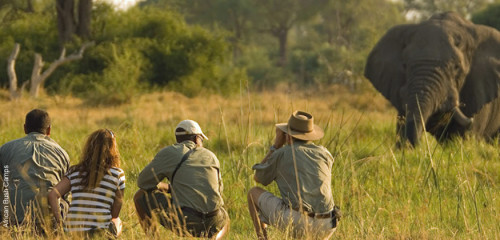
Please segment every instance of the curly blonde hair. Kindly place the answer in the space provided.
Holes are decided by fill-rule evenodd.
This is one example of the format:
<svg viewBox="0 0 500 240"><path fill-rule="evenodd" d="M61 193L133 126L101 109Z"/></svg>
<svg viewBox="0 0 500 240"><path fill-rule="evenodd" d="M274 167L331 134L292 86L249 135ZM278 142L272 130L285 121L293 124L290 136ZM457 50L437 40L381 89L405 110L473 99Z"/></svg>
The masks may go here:
<svg viewBox="0 0 500 240"><path fill-rule="evenodd" d="M99 186L100 182L106 173L110 174L108 170L112 167L120 167L120 157L114 133L110 130L106 129L99 129L90 134L84 146L81 157L80 162L72 168L71 172L78 171L81 178L81 183L85 189L92 189Z"/></svg>

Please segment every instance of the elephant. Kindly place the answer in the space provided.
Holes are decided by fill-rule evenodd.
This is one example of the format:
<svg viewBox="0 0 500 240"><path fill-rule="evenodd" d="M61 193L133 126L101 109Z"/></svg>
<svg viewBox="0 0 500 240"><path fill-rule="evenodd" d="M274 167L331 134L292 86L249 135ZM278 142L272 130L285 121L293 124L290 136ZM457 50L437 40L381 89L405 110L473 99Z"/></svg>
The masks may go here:
<svg viewBox="0 0 500 240"><path fill-rule="evenodd" d="M446 12L433 15L429 19L416 24L397 25L388 30L368 55L364 75L372 84L396 109L398 113L397 127L398 143L417 145L424 131L429 132L441 143L455 136L477 135L479 139L493 139L498 135L500 127L500 32L493 28L473 23L452 12Z"/></svg>

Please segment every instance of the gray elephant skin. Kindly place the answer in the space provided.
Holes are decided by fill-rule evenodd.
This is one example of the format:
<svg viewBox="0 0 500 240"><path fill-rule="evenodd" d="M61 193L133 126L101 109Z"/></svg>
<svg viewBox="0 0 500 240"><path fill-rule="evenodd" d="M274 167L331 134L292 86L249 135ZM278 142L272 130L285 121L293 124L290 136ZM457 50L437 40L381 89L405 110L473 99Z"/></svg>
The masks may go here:
<svg viewBox="0 0 500 240"><path fill-rule="evenodd" d="M499 133L500 125L500 32L490 27L475 24L462 18L457 13L448 12L434 15L429 19L418 24L399 25L392 28L383 36L369 54L365 68L365 76L382 95L389 100L398 112L397 133L400 137L397 144L410 142L414 147L425 130L441 142L456 136L464 136L469 133L475 134L481 138L492 139Z"/></svg>

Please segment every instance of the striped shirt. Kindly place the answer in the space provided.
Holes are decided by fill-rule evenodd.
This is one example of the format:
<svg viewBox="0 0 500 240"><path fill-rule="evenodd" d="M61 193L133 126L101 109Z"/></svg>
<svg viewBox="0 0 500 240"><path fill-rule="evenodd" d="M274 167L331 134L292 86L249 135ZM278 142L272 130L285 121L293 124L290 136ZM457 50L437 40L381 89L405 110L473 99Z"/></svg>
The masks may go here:
<svg viewBox="0 0 500 240"><path fill-rule="evenodd" d="M78 171L71 171L67 176L71 183L71 190L72 198L67 216L65 220L65 231L86 231L98 228L107 228L111 220L111 210L115 197L115 193L118 189L123 190L125 187L125 177L124 172L121 168L110 167L110 174L106 173L97 187L91 190L85 190L81 183L81 179Z"/></svg>

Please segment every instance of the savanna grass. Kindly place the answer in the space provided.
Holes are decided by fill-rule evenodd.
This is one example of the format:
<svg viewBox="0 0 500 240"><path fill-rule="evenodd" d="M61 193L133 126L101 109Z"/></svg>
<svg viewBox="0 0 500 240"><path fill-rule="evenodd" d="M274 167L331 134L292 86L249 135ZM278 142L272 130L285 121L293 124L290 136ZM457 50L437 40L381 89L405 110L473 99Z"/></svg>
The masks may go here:
<svg viewBox="0 0 500 240"><path fill-rule="evenodd" d="M256 93L242 92L237 96L226 98L212 95L189 98L170 92L148 94L120 107L87 107L79 100L71 98L44 97L37 100L23 100L19 102L0 101L0 144L24 135L22 126L26 112L36 107L47 109L53 120L52 136L70 155L72 164L77 163L84 140L93 131L99 128L110 128L116 133L122 158L122 166L126 172L127 182L124 204L120 216L124 223L123 239L147 239L138 223L132 200L133 194L137 191L136 180L139 173L160 149L175 142L174 129L179 121L188 118L198 121L210 140L205 141L205 146L213 151L220 160L224 186L224 200L231 219L231 228L227 239L243 239L256 238L247 208L246 197L247 191L255 185L251 166L262 159L273 140L275 123L286 121L293 110L305 110L314 114L316 123L325 129L325 137L318 143L327 147L335 157L332 180L334 199L345 215L333 237L345 239L500 239L500 165L498 143L491 144L474 138L456 139L440 146L431 135L425 134L416 149L394 149L396 112L376 91L353 93L341 87L332 87L319 92L294 91L288 89ZM35 238L29 228L2 230L1 238ZM273 239L290 239L286 234L270 229L269 236ZM157 236L168 239L178 239L171 232L160 228ZM277 194L277 187L273 184L266 188ZM58 238L67 239L74 237L63 235Z"/></svg>

